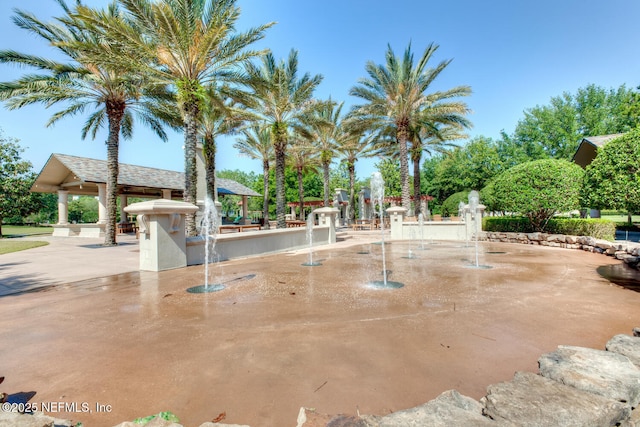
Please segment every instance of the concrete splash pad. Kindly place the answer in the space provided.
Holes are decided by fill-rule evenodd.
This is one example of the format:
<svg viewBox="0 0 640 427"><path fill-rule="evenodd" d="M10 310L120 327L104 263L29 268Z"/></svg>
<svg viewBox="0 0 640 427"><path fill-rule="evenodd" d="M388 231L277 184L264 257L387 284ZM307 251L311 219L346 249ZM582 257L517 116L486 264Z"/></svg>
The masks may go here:
<svg viewBox="0 0 640 427"><path fill-rule="evenodd" d="M493 266L490 270L468 269L462 259L471 257L473 249L444 243L421 255L421 260L403 259L411 245L397 241L386 248L391 279L406 284L400 289L371 289L366 282L380 279L380 246L360 245L318 252L324 265L311 269L299 265L308 258L305 252L227 262L211 267L226 289L209 294L190 294L185 290L202 282L202 266L159 273L132 273L50 288L43 292L0 298L3 327L0 331L0 357L6 378L2 392L37 392L31 402L87 402L92 410L98 404L111 406L111 412L56 414L92 425L115 425L122 421L167 410L176 413L184 425L198 425L226 411L225 422L261 426L293 426L300 406L312 407L323 413L365 413L382 415L421 404L452 388L479 400L488 385L510 379L516 370L537 371L537 358L561 344L602 348L609 338L637 326L640 294L614 285L597 275L598 266L619 263L609 257L580 251L502 244L483 244L481 263Z"/></svg>

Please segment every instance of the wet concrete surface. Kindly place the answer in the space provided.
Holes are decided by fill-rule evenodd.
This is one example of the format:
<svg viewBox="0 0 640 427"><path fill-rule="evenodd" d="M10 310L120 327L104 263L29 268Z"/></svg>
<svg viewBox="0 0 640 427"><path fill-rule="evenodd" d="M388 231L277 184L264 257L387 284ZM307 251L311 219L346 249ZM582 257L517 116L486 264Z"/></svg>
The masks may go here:
<svg viewBox="0 0 640 427"><path fill-rule="evenodd" d="M314 408L320 413L383 414L421 404L452 388L477 399L483 396L488 385L510 379L517 370L537 372L537 358L561 344L602 348L614 334L627 333L640 324L640 294L608 282L597 273L597 267L621 263L611 258L581 251L494 243L481 243L480 263L492 269L467 269L474 248L445 241L421 251L415 244L396 242L386 247L389 279L405 284L400 289L375 289L366 283L382 278L381 245L353 243L315 253L323 266L301 267L308 258L306 251L226 262L211 266L212 283L225 283L224 291L194 295L185 289L204 283L202 265L159 273L135 272L44 288L40 292L0 297L0 358L5 379L1 390L10 394L36 392L31 402L87 403L92 413L56 413L91 426L107 426L162 411L173 411L185 426L198 425L226 412L225 422L258 426L294 426L300 406ZM110 411L98 412L97 405L110 405ZM417 259L404 258L411 248Z"/></svg>

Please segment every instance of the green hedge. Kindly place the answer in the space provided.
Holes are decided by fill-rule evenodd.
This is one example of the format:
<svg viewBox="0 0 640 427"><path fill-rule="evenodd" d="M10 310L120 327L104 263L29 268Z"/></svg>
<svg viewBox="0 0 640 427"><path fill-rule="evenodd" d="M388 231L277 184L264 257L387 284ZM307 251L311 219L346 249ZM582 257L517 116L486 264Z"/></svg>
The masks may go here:
<svg viewBox="0 0 640 427"><path fill-rule="evenodd" d="M614 222L609 220L598 219L559 218L549 219L545 232L551 234L559 234L583 236L589 236L600 239L614 240L616 227ZM533 227L527 218L521 217L485 217L483 220L483 227L484 231L499 232L522 232L526 233L533 232Z"/></svg>

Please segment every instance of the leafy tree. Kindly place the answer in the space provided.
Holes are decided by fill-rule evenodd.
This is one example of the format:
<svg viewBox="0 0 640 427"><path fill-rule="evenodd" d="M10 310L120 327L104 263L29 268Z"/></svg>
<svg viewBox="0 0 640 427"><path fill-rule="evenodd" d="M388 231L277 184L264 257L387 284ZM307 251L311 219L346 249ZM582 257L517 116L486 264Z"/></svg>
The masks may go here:
<svg viewBox="0 0 640 427"><path fill-rule="evenodd" d="M39 207L30 193L31 186L35 178L35 174L32 171L32 166L30 162L22 159L21 154L24 150L18 145L18 141L14 139L6 137L0 132L0 238L2 238L2 225L3 219L16 216L21 217L31 212L38 211Z"/></svg>
<svg viewBox="0 0 640 427"><path fill-rule="evenodd" d="M442 206L442 213L446 215L457 216L459 211L459 206L460 202L468 203L468 199L469 191L462 191L453 194L443 201Z"/></svg>
<svg viewBox="0 0 640 427"><path fill-rule="evenodd" d="M384 192L385 196L400 196L402 189L401 176L396 163L390 159L384 159L379 162L375 163L375 167L381 174L385 184L385 190ZM370 187L369 180L369 176L366 181L368 186Z"/></svg>
<svg viewBox="0 0 640 427"><path fill-rule="evenodd" d="M236 84L240 79L237 69L243 61L265 53L247 49L251 44L263 38L265 30L274 24L261 25L241 33L236 31L236 24L240 16L240 9L233 0L120 0L129 21L136 25L118 25L87 9L81 9L81 18L93 26L103 29L112 44L118 48L119 54L106 57L101 51L94 51L92 55L103 61L116 64L131 64L133 58L140 75L165 84L173 85L176 91L175 98L181 114L184 132L185 170L185 182L184 201L195 204L197 183L196 147L205 96L205 87L209 85ZM187 235L196 236L195 213L186 216Z"/></svg>
<svg viewBox="0 0 640 427"><path fill-rule="evenodd" d="M640 127L620 137L610 141L598 149L597 156L586 169L585 182L583 189L583 198L584 204L593 208L625 210L629 215L640 210Z"/></svg>
<svg viewBox="0 0 640 427"><path fill-rule="evenodd" d="M437 196L442 200L457 192L483 188L489 180L504 170L502 161L495 143L490 138L478 137L468 142L462 147L457 147L446 155L442 156L435 169L434 185L437 189Z"/></svg>
<svg viewBox="0 0 640 427"><path fill-rule="evenodd" d="M492 189L491 193L492 201L499 210L510 212L518 212L527 217L536 231L544 231L548 221L554 214L580 208L580 194L584 173L582 169L577 165L564 160L550 159L542 159L521 164L511 168L497 176L491 183Z"/></svg>
<svg viewBox="0 0 640 427"><path fill-rule="evenodd" d="M98 221L98 201L95 197L87 196L80 196L70 201L68 206L69 220L73 223L94 223Z"/></svg>
<svg viewBox="0 0 640 427"><path fill-rule="evenodd" d="M623 85L616 89L607 90L594 84L579 89L575 95L566 92L559 96L551 98L549 105L539 106L526 110L524 119L518 122L513 137L526 150L529 157L536 158L546 158L571 159L582 137L625 132L640 124L640 116L630 114L637 99L637 94Z"/></svg>
<svg viewBox="0 0 640 427"><path fill-rule="evenodd" d="M273 55L269 53L263 57L261 66L251 63L246 64L247 83L256 96L256 103L254 111L260 121L266 123L270 127L271 137L275 155L275 175L276 179L275 188L277 228L285 228L285 201L286 197L285 176L285 163L290 131L292 130L308 136L305 128L309 118L320 104L313 102L313 93L324 77L320 75L311 76L309 72L298 78L298 52L292 49L288 58L277 63Z"/></svg>
<svg viewBox="0 0 640 427"><path fill-rule="evenodd" d="M412 131L423 125L431 128L434 123L432 119L453 106L449 99L468 95L471 91L468 86L459 86L445 91L427 92L434 81L452 60L442 61L432 69L426 66L439 46L432 43L426 49L416 64L409 44L401 58L397 57L389 44L386 53L386 63L378 65L370 61L364 66L369 78L360 79L359 84L350 90L350 94L364 100L365 104L355 106L352 112L353 118L359 118L370 130L383 130L389 127L394 128L400 162L401 192L402 206L408 210L411 208L409 183L408 152L407 143L410 139Z"/></svg>
<svg viewBox="0 0 640 427"><path fill-rule="evenodd" d="M82 113L89 108L95 110L88 118L81 134L83 139L90 133L95 138L98 130L106 125L108 129L107 148L107 219L104 245L116 245L116 235L118 156L120 134L127 139L132 136L134 116L152 128L161 139L166 140L167 136L162 128L163 120L171 118L164 103L168 95L164 87L132 72L128 64L106 66L97 61L89 60L86 55L87 51L98 50L105 56L113 53L112 47L95 28L86 26L75 18L74 11L67 6L64 0L58 0L66 16L47 23L24 11L17 11L12 21L19 27L38 36L57 49L69 62L63 63L29 54L8 50L0 52L0 62L35 68L42 74L28 74L13 82L0 84L0 97L11 110L35 103L41 103L47 106L62 103L66 106L51 117L46 126L52 125L62 118ZM124 25L117 8L113 5L105 12L91 11L101 16L103 20ZM88 10L79 3L78 7Z"/></svg>

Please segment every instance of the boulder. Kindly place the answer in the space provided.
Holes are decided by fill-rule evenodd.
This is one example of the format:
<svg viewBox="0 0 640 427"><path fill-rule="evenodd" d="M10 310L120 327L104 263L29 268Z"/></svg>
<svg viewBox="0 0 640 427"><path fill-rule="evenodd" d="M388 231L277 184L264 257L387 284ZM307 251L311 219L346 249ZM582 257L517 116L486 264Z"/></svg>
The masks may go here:
<svg viewBox="0 0 640 427"><path fill-rule="evenodd" d="M636 367L640 368L640 337L621 334L615 336L608 341L605 348L609 351L617 353L627 357Z"/></svg>
<svg viewBox="0 0 640 427"><path fill-rule="evenodd" d="M200 427L249 427L248 425L228 424L215 423L209 422L208 422L201 424Z"/></svg>
<svg viewBox="0 0 640 427"><path fill-rule="evenodd" d="M611 352L586 348L569 346L559 346L556 351L541 356L538 361L540 374L545 377L590 393L597 394L616 401L623 402L632 407L637 406L640 401L640 370L625 356Z"/></svg>
<svg viewBox="0 0 640 427"><path fill-rule="evenodd" d="M560 427L579 426L613 426L629 418L631 411L629 407L621 403L565 385L542 376L527 372L517 372L511 381L492 385L488 387L488 394L479 401L484 405L484 413L497 421L511 422L516 425L523 427L554 426Z"/></svg>
<svg viewBox="0 0 640 427"><path fill-rule="evenodd" d="M437 427L460 426L508 426L513 424L503 422L498 424L489 418L482 415L482 405L473 399L462 395L455 390L451 390L443 393L435 399L424 404L413 408L396 412L383 417L379 421L379 427L395 427L428 426Z"/></svg>

